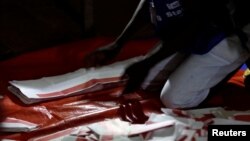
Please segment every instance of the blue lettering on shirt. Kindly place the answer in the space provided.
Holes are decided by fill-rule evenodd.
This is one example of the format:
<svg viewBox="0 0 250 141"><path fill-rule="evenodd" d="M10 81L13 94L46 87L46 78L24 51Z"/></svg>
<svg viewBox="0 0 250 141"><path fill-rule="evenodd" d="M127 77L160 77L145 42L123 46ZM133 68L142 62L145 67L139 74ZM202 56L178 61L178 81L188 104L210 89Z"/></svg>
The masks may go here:
<svg viewBox="0 0 250 141"><path fill-rule="evenodd" d="M149 0L150 6L151 15L151 19L152 23L156 26L156 30L159 30L163 28L168 25L169 20L174 20L174 18L182 17L183 11L182 6L180 2L180 0Z"/></svg>
<svg viewBox="0 0 250 141"><path fill-rule="evenodd" d="M169 23L176 21L182 21L179 19L183 19L187 21L189 20L188 17L184 17L185 12L182 5L181 0L149 0L151 19L152 22L155 26L156 31L160 36L164 34L166 27L174 25ZM218 43L225 38L225 34L220 32L211 35L206 32L202 31L200 31L195 38L195 40L193 44L189 46L185 47L180 51L196 54L202 54L206 53L212 49ZM174 29L178 29L178 27L173 27Z"/></svg>

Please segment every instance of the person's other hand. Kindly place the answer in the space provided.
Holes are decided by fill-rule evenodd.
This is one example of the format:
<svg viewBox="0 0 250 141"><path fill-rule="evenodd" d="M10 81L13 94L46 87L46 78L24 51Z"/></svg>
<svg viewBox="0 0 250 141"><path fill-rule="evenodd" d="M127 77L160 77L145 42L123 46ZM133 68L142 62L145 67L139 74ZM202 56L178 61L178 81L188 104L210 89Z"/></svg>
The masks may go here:
<svg viewBox="0 0 250 141"><path fill-rule="evenodd" d="M138 88L139 88L142 83L145 79L148 74L148 73L150 69L147 64L146 61L141 61L136 63L135 63L131 65L127 68L122 76L122 79L127 79L127 81L125 85L124 89L122 93L125 94L127 94L133 92Z"/></svg>
<svg viewBox="0 0 250 141"><path fill-rule="evenodd" d="M87 55L84 59L84 66L87 67L93 67L102 66L106 64L110 61L119 53L120 49L120 47L118 47L118 45L114 42L112 43L111 43L98 49L91 53Z"/></svg>

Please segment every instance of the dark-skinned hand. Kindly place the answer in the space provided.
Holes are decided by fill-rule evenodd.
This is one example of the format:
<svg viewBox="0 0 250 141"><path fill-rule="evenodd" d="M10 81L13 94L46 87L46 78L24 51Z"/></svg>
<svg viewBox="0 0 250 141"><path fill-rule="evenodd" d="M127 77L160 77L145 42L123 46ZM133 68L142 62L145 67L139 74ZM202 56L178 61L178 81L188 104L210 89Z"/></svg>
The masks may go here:
<svg viewBox="0 0 250 141"><path fill-rule="evenodd" d="M125 71L122 77L122 79L127 79L124 90L123 89L123 94L127 94L133 92L140 87L140 86L147 76L149 72L150 68L147 64L147 62L145 61L142 61L135 63L129 66Z"/></svg>
<svg viewBox="0 0 250 141"><path fill-rule="evenodd" d="M107 45L98 49L91 53L87 55L84 59L84 67L95 67L102 66L107 64L119 53L120 49L116 43L111 43Z"/></svg>

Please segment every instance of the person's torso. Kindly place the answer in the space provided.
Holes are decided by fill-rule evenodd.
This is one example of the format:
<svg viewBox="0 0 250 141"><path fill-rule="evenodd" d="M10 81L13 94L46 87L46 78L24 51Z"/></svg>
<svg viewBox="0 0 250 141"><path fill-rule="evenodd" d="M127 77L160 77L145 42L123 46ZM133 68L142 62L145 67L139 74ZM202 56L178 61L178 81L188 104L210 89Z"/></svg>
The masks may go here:
<svg viewBox="0 0 250 141"><path fill-rule="evenodd" d="M150 14L151 18L151 22L155 25L156 30L160 30L164 28L170 24L168 23L178 18L181 18L183 15L183 10L182 5L180 1L181 0L148 0L149 4Z"/></svg>
<svg viewBox="0 0 250 141"><path fill-rule="evenodd" d="M194 16L189 13L187 15L187 11L188 10L184 9L183 0L148 0L149 6L150 11L151 21L155 26L156 33L163 39L169 38L169 37L173 36L178 38L178 33L185 29L185 28L189 26L188 24L192 24L198 21L200 21L193 18L197 15ZM210 31L209 26L205 25L205 26L199 29L198 28L200 27L196 27L197 33L193 34L193 33L189 35L195 36L193 37L194 41L191 44L184 47L181 47L181 51L191 53L199 54L203 54L207 52L225 37L224 34L220 33L209 33ZM187 2L189 1L184 1Z"/></svg>

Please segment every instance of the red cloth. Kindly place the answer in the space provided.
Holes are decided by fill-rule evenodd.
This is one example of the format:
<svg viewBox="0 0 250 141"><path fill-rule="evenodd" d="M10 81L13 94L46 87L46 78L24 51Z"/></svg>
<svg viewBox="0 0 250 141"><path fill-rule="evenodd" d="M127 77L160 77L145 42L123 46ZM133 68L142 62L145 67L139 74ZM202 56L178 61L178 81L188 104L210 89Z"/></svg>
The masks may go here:
<svg viewBox="0 0 250 141"><path fill-rule="evenodd" d="M85 124L101 120L105 118L117 116L117 106L119 102L119 98L115 96L116 92L121 90L121 87L116 88L83 95L60 99L55 101L51 101L32 105L25 105L21 102L7 90L8 81L13 80L19 80L36 79L42 77L62 74L73 71L82 67L84 67L83 60L84 56L95 49L112 41L112 39L102 38L96 38L92 39L88 39L81 41L61 45L37 51L27 53L5 61L0 62L0 93L4 95L4 99L0 99L0 107L1 105L0 117L15 117L21 119L26 120L40 125L40 129L27 133L0 133L0 137L19 140L26 140L30 138L40 136L58 131L82 124ZM241 102L239 95L244 95L244 101L250 100L250 98L246 93L242 86L242 76L242 72L240 72L231 80L236 79L238 83L232 82L228 88L221 92L221 95L214 97L208 101L210 106L231 105L232 107L232 101L235 96L235 91L241 90L240 94L238 94L239 101L235 101L234 103ZM155 45L158 40L156 39L150 39L146 40L136 40L128 42L125 46L120 55L118 55L116 59L117 61L144 54ZM146 112L158 112L162 106L157 95L146 100L145 100L143 105ZM241 105L241 108L249 108L250 103L246 101L245 105ZM135 95L140 95L143 93L135 93ZM234 90L232 86L238 87Z"/></svg>
<svg viewBox="0 0 250 141"><path fill-rule="evenodd" d="M117 110L113 107L117 107L119 99L113 94L122 89L120 88L116 88L108 90L104 90L99 92L66 98L54 101L47 102L31 105L25 105L20 100L7 90L8 81L13 80L20 80L35 79L46 76L50 76L62 74L76 70L84 66L83 61L84 56L99 47L112 41L112 39L102 38L96 38L94 39L88 39L72 43L60 45L42 50L27 53L5 61L0 62L0 79L0 92L4 95L4 99L0 99L1 108L0 117L14 117L20 119L27 120L34 123L39 124L41 129L28 133L17 134L9 133L10 134L1 133L3 137L7 137L11 139L20 139L25 140L33 137L79 125L101 120L105 117L109 117L116 116ZM147 40L138 40L127 43L121 53L116 58L117 61L129 58L135 56L145 54L148 50L152 48L157 41L157 39L149 39ZM157 107L159 107L159 103L153 104ZM152 101L148 103L152 103Z"/></svg>

